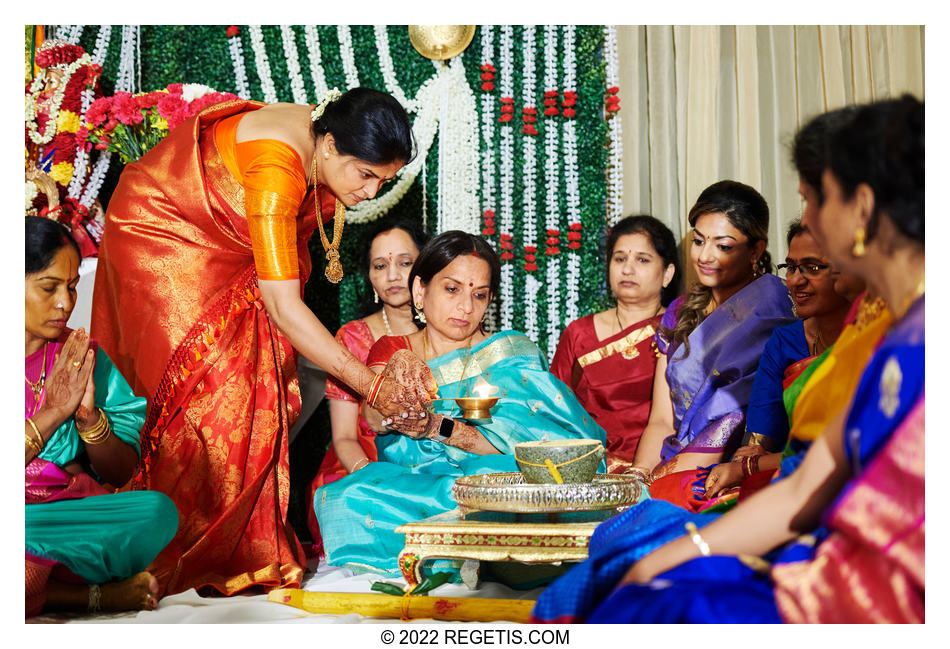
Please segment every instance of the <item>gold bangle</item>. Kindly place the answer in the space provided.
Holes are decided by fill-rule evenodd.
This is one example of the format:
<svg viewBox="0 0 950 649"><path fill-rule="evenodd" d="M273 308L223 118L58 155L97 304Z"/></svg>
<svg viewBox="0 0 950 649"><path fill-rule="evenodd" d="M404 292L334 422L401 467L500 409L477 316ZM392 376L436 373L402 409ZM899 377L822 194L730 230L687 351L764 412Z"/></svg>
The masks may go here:
<svg viewBox="0 0 950 649"><path fill-rule="evenodd" d="M36 436L36 440L30 439L30 440L37 449L37 452L39 452L45 444L45 443L39 430L32 418L28 417L26 421L31 427L33 431Z"/></svg>
<svg viewBox="0 0 950 649"><path fill-rule="evenodd" d="M37 455L41 452L41 448L37 445L35 441L31 438L29 434L25 434L25 444L34 451Z"/></svg>
<svg viewBox="0 0 950 649"><path fill-rule="evenodd" d="M691 522L687 522L685 525L685 529L690 536L691 541L694 543L699 550L702 556L710 556L711 552L709 546L701 536L695 524Z"/></svg>
<svg viewBox="0 0 950 649"><path fill-rule="evenodd" d="M353 473L361 468L362 468L370 463L370 460L365 457L357 461L350 470L349 473ZM361 462L365 464L360 465Z"/></svg>
<svg viewBox="0 0 950 649"><path fill-rule="evenodd" d="M102 444L108 438L111 433L111 425L103 410L100 407L99 412L100 414L99 419L94 427L87 431L80 431L77 424L77 430L82 441L87 444L92 445Z"/></svg>

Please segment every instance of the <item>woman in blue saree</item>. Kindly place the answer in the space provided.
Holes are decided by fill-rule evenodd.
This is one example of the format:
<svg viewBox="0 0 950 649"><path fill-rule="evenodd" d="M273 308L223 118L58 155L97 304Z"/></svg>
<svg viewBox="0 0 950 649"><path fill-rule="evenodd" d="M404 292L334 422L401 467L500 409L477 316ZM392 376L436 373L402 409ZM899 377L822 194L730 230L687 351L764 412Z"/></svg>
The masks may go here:
<svg viewBox="0 0 950 649"><path fill-rule="evenodd" d="M894 315L895 323L865 369L849 408L842 410L811 445L801 464L790 476L765 488L721 517L677 513L670 508L636 506L599 527L591 541L591 563L582 574L568 574L543 594L534 612L537 621L646 622L922 622L924 618L924 313L924 112L922 102L909 96L859 107L852 120L829 133L822 177L823 205L811 211L807 223L835 265L864 279ZM611 593L620 577L620 588Z"/></svg>
<svg viewBox="0 0 950 649"><path fill-rule="evenodd" d="M581 406L569 388L547 371L547 362L535 343L519 332L507 331L488 336L480 325L500 280L500 263L495 252L480 237L452 230L431 240L417 258L410 276L414 308L424 319L425 327L415 335L381 337L371 350L367 362L371 368L409 384L421 382L445 401L433 401L434 412L420 422L396 418L383 419L376 411L363 406L369 424L385 434L376 436L378 461L364 463L346 477L317 489L313 501L328 564L385 574L398 574L397 558L405 540L393 530L400 525L445 512L457 507L450 490L457 476L518 470L513 457L515 443L534 440L589 438L605 442L605 432ZM477 386L489 386L500 399L491 412L491 419L467 422L453 418L455 396L472 396ZM407 355L425 360L432 375L420 376Z"/></svg>
<svg viewBox="0 0 950 649"><path fill-rule="evenodd" d="M109 358L82 329L70 332L65 326L75 304L80 254L77 244L61 224L45 218L27 216L25 224L26 243L25 310L26 329L25 470L25 589L27 617L52 609L91 610L153 609L157 604L157 581L145 568L174 535L179 520L173 503L162 494L151 492L114 493L107 485L121 486L128 481L139 458L139 433L145 418L146 400L135 395Z"/></svg>

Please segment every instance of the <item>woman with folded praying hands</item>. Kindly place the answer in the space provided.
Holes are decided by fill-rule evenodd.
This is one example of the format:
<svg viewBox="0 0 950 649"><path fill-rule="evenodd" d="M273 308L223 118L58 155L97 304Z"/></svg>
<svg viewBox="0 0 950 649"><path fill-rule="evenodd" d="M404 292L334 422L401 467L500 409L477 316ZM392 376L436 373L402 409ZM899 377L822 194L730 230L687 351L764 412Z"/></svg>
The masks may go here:
<svg viewBox="0 0 950 649"><path fill-rule="evenodd" d="M139 458L139 434L145 418L146 400L135 395L102 349L81 329L71 331L65 326L75 305L80 252L70 233L56 221L39 217L25 218L26 247L25 304L26 337L25 504L26 616L52 610L97 611L148 610L158 606L158 583L145 568L174 535L179 518L171 500L161 493L145 491L116 493L108 486L127 483Z"/></svg>

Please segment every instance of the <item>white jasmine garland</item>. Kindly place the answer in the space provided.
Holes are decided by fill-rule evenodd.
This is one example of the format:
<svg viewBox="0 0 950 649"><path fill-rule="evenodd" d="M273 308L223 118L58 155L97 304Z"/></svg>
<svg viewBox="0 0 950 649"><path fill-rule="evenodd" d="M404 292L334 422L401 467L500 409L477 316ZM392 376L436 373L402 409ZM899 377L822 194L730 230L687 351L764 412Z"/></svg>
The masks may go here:
<svg viewBox="0 0 950 649"><path fill-rule="evenodd" d="M567 220L568 224L581 222L580 209L577 138L575 120L568 119L563 122L563 134L564 184L567 207ZM566 309L565 319L568 323L578 318L580 264L578 251L567 248ZM576 92L576 79L575 26L566 24L563 28L563 90Z"/></svg>
<svg viewBox="0 0 950 649"><path fill-rule="evenodd" d="M112 152L108 151L102 151L97 160L83 194L79 201L81 205L90 209L98 195L110 164Z"/></svg>
<svg viewBox="0 0 950 649"><path fill-rule="evenodd" d="M454 57L447 66L442 66L438 72L440 93L439 108L439 178L438 231L460 230L472 233L480 233L477 195L478 181L478 161L477 112L475 99L465 77L465 72L460 57Z"/></svg>
<svg viewBox="0 0 950 649"><path fill-rule="evenodd" d="M234 70L236 94L243 99L250 99L250 94L244 57L242 41L239 35L235 35L228 39L229 52Z"/></svg>
<svg viewBox="0 0 950 649"><path fill-rule="evenodd" d="M73 173L68 187L67 194L70 198L78 199L87 173L89 158L86 143L77 145L77 154L73 163ZM80 121L82 122L87 111L92 101L94 93L93 88L86 88L82 91L81 100Z"/></svg>
<svg viewBox="0 0 950 649"><path fill-rule="evenodd" d="M25 94L25 120L30 138L34 143L42 145L50 142L56 134L57 121L66 89L72 76L80 67L90 64L91 60L88 54L83 54L80 58L66 66L63 70L63 76L49 103L48 110L48 117L43 133L39 133L37 126L38 107L35 99L45 85L48 75L47 69L41 69L31 83Z"/></svg>
<svg viewBox="0 0 950 649"><path fill-rule="evenodd" d="M73 175L68 191L68 195L73 198L78 198L80 204L90 209L97 197L111 161L111 152L99 152L93 170L88 180L84 180L90 157L86 147L82 146L77 154ZM105 59L111 39L112 31L111 25L102 25L99 30L91 58L92 62L101 66ZM81 120L83 120L94 96L94 89L88 88L83 91ZM82 26L78 26L80 35L82 30Z"/></svg>
<svg viewBox="0 0 950 649"><path fill-rule="evenodd" d="M38 195L38 186L32 181L28 179L25 183L25 211L28 212L33 209L33 201Z"/></svg>
<svg viewBox="0 0 950 649"><path fill-rule="evenodd" d="M122 41L120 51L120 59L115 86L115 90L125 92L134 92L133 81L136 74L135 57L137 32L134 25L125 25L121 27Z"/></svg>
<svg viewBox="0 0 950 649"><path fill-rule="evenodd" d="M439 75L434 75L421 86L416 98L420 109L413 124L413 132L416 138L417 154L414 160L402 168L396 175L395 183L379 198L364 201L347 211L347 221L357 223L372 221L388 211L399 202L411 186L420 171L424 166L438 127L439 99Z"/></svg>
<svg viewBox="0 0 950 649"><path fill-rule="evenodd" d="M579 318L578 307L578 289L580 278L580 261L579 254L569 254L567 257L567 274L566 283L569 288L569 297L566 304L566 320L570 322Z"/></svg>
<svg viewBox="0 0 950 649"><path fill-rule="evenodd" d="M340 48L341 61L345 73L347 88L352 88L359 87L360 85L351 38L350 28L346 25L337 25L337 32Z"/></svg>
<svg viewBox="0 0 950 649"><path fill-rule="evenodd" d="M499 126L500 143L499 147L500 167L499 197L497 214L501 233L513 237L513 173L514 169L513 150L513 130L515 126L514 119ZM500 30L499 62L497 79L501 97L514 98L513 77L513 29L511 25L502 25ZM513 261L502 264L501 300L500 309L502 330L513 328L514 297L513 292Z"/></svg>
<svg viewBox="0 0 950 649"><path fill-rule="evenodd" d="M501 330L509 330L513 328L513 265L509 263L502 264L501 273L500 291L502 299L500 307L501 323Z"/></svg>
<svg viewBox="0 0 950 649"><path fill-rule="evenodd" d="M537 142L535 136L524 134L522 140L524 161L522 171L523 246L535 246L535 265L544 253L538 246L537 229L537 205L536 201L537 189ZM534 25L525 25L522 38L523 61L522 76L522 85L523 107L536 106L536 86L535 63L536 58L535 29ZM540 285L535 276L535 272L530 271L526 272L525 334L534 341L538 341L538 316L537 293Z"/></svg>
<svg viewBox="0 0 950 649"><path fill-rule="evenodd" d="M305 36L310 64L310 69L315 91L317 97L324 97L329 89L326 81L321 60L321 54L319 44L319 37L316 25L307 25L305 28Z"/></svg>
<svg viewBox="0 0 950 649"><path fill-rule="evenodd" d="M611 226L623 217L623 152L622 121L617 114L613 112L613 116L608 120L609 136L609 143L607 173L607 194L606 209L608 222ZM605 30L604 50L606 62L606 87L619 87L619 51L617 41L617 30L615 25L606 25Z"/></svg>
<svg viewBox="0 0 950 649"><path fill-rule="evenodd" d="M59 38L71 44L76 45L78 44L81 37L84 25L66 25L59 28L64 34Z"/></svg>
<svg viewBox="0 0 950 649"><path fill-rule="evenodd" d="M525 334L534 341L538 340L539 335L536 304L539 291L541 285L536 278L534 273L526 273L525 278ZM533 304L535 308L531 308Z"/></svg>
<svg viewBox="0 0 950 649"><path fill-rule="evenodd" d="M408 98L399 84L395 71L390 49L387 29L385 25L374 25L374 30L380 68L388 91L404 108L409 113L415 113L418 107L415 101Z"/></svg>
<svg viewBox="0 0 950 649"><path fill-rule="evenodd" d="M496 120L495 115L495 104L497 100L493 94L488 92L483 92L480 98L481 104L481 126L482 144L480 153L482 158L481 175L481 190L482 212L489 210L496 213L495 194L494 188L495 182L495 170L494 151L496 150L495 135ZM485 25L480 28L481 62L490 65L494 59L494 27ZM492 302L486 316L486 326L492 331L499 331L499 303L502 299L500 294ZM501 230L496 221L496 233Z"/></svg>
<svg viewBox="0 0 950 649"><path fill-rule="evenodd" d="M560 183L559 172L559 143L563 129L558 126L559 121L552 117L548 119L538 118L544 121L545 169L545 239L547 239L547 230L562 230L560 215L559 196ZM546 256L547 326L547 354L550 361L555 353L562 323L561 311L560 281L562 269L562 255ZM557 89L558 42L558 30L556 26L544 26L544 77L543 86L545 91ZM563 240L559 237L559 248L564 245Z"/></svg>
<svg viewBox="0 0 950 649"><path fill-rule="evenodd" d="M255 59L255 64L262 89L264 101L268 103L275 103L278 101L264 42L260 25L249 25L249 31Z"/></svg>
<svg viewBox="0 0 950 649"><path fill-rule="evenodd" d="M111 25L103 25L98 32L96 42L93 53L91 56L93 62L101 66L104 62L108 49L111 38L112 29Z"/></svg>
<svg viewBox="0 0 950 649"><path fill-rule="evenodd" d="M283 47L286 59L291 85L292 95L295 103L302 104L307 104L307 97L302 77L295 37L292 27L288 25L281 25L280 27Z"/></svg>

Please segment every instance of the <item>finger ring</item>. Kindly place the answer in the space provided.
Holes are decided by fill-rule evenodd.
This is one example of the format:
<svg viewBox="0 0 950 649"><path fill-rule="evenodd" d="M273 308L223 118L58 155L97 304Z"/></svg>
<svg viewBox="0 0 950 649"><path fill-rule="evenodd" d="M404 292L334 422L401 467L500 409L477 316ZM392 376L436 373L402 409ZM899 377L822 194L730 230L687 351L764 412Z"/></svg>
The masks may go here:
<svg viewBox="0 0 950 649"><path fill-rule="evenodd" d="M79 369L81 366L81 362L79 361L72 361L72 363L71 363L74 368Z"/></svg>

